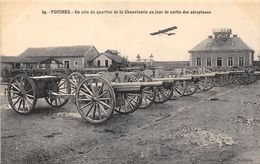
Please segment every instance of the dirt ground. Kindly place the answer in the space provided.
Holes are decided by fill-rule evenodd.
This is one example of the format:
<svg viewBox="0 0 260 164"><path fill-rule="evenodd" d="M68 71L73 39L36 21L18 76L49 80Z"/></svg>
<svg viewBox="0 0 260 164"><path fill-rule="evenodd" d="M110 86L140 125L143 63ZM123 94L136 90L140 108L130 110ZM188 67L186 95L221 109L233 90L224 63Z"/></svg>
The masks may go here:
<svg viewBox="0 0 260 164"><path fill-rule="evenodd" d="M84 122L78 113L74 104L70 102L62 108L52 108L43 100L38 100L36 110L29 115L21 115L12 110L8 104L7 97L1 92L1 163L118 163L223 163L260 163L260 81L247 86L232 86L213 89L174 101L169 101L163 104L157 104L150 107L149 109L139 110L130 115L124 115L114 114L110 120L100 125L94 125Z"/></svg>

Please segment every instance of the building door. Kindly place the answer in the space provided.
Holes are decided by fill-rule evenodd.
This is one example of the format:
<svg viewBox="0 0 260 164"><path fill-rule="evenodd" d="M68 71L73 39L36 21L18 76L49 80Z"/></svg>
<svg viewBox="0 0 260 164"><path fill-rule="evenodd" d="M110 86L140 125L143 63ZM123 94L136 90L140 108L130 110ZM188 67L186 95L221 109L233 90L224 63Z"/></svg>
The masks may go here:
<svg viewBox="0 0 260 164"><path fill-rule="evenodd" d="M15 63L14 66L15 69L20 69L21 68L21 64L19 63Z"/></svg>
<svg viewBox="0 0 260 164"><path fill-rule="evenodd" d="M105 60L105 67L108 67L108 60Z"/></svg>
<svg viewBox="0 0 260 164"><path fill-rule="evenodd" d="M100 67L100 60L97 60L97 66Z"/></svg>
<svg viewBox="0 0 260 164"><path fill-rule="evenodd" d="M222 57L217 57L217 66L220 67L222 66Z"/></svg>
<svg viewBox="0 0 260 164"><path fill-rule="evenodd" d="M69 69L70 65L70 62L68 61L64 61L64 68Z"/></svg>

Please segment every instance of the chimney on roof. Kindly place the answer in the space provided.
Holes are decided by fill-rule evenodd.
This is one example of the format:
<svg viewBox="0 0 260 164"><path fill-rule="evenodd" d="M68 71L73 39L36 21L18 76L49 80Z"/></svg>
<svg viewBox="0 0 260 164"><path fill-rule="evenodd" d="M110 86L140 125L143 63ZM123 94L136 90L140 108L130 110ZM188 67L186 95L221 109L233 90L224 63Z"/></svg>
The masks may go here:
<svg viewBox="0 0 260 164"><path fill-rule="evenodd" d="M233 34L233 38L237 37L237 34Z"/></svg>
<svg viewBox="0 0 260 164"><path fill-rule="evenodd" d="M208 38L213 38L213 36L211 35L209 35Z"/></svg>
<svg viewBox="0 0 260 164"><path fill-rule="evenodd" d="M222 28L220 29L213 29L214 38L216 38L216 41L220 42L224 42L228 40L228 37L229 39L232 33L232 30L229 28Z"/></svg>
<svg viewBox="0 0 260 164"><path fill-rule="evenodd" d="M140 61L141 58L139 54L138 54L136 58L137 58L137 61Z"/></svg>

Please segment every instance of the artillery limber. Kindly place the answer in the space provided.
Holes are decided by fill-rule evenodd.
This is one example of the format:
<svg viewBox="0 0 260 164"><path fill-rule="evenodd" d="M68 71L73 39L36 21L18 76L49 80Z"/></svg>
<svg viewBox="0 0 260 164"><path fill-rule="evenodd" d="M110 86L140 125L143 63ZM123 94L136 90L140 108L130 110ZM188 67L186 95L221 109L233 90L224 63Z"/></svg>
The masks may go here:
<svg viewBox="0 0 260 164"><path fill-rule="evenodd" d="M50 75L54 73L59 73L68 74L69 70L67 70L60 68L55 69L47 68L48 69L42 68L29 68L13 69L3 68L1 71L2 81L5 82L9 82L11 78L15 77L17 75L24 74L30 77L35 76L37 76Z"/></svg>
<svg viewBox="0 0 260 164"><path fill-rule="evenodd" d="M68 100L68 98L63 98L52 96L52 92L53 93L61 95L68 95L70 92L70 88L68 79L63 75L59 75L54 74L54 76L38 76L30 77L26 75L22 74L18 75L17 75L11 79L8 85L8 99L9 103L13 109L19 113L23 113L25 114L31 112L34 108L36 104L38 98L45 98L46 102L50 105L56 107L60 107L66 104Z"/></svg>

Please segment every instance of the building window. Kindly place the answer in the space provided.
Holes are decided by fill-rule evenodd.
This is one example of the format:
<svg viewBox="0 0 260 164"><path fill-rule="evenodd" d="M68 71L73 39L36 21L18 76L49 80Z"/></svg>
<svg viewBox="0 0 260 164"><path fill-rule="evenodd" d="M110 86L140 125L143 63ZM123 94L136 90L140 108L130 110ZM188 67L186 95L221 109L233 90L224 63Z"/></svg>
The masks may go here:
<svg viewBox="0 0 260 164"><path fill-rule="evenodd" d="M244 57L239 57L239 66L244 66Z"/></svg>
<svg viewBox="0 0 260 164"><path fill-rule="evenodd" d="M212 58L207 58L206 62L206 66L212 66L211 59Z"/></svg>
<svg viewBox="0 0 260 164"><path fill-rule="evenodd" d="M220 67L222 66L222 57L217 57L217 66Z"/></svg>
<svg viewBox="0 0 260 164"><path fill-rule="evenodd" d="M78 66L78 62L76 61L74 61L74 66L77 67Z"/></svg>
<svg viewBox="0 0 260 164"><path fill-rule="evenodd" d="M197 58L197 63L196 61L197 66L201 66L201 58Z"/></svg>
<svg viewBox="0 0 260 164"><path fill-rule="evenodd" d="M69 60L65 60L63 61L64 67L64 68L69 69L70 67L70 61Z"/></svg>
<svg viewBox="0 0 260 164"><path fill-rule="evenodd" d="M108 67L108 60L105 60L105 67Z"/></svg>
<svg viewBox="0 0 260 164"><path fill-rule="evenodd" d="M100 67L100 60L97 60L97 66Z"/></svg>
<svg viewBox="0 0 260 164"><path fill-rule="evenodd" d="M228 57L228 66L233 66L233 58L232 57Z"/></svg>

